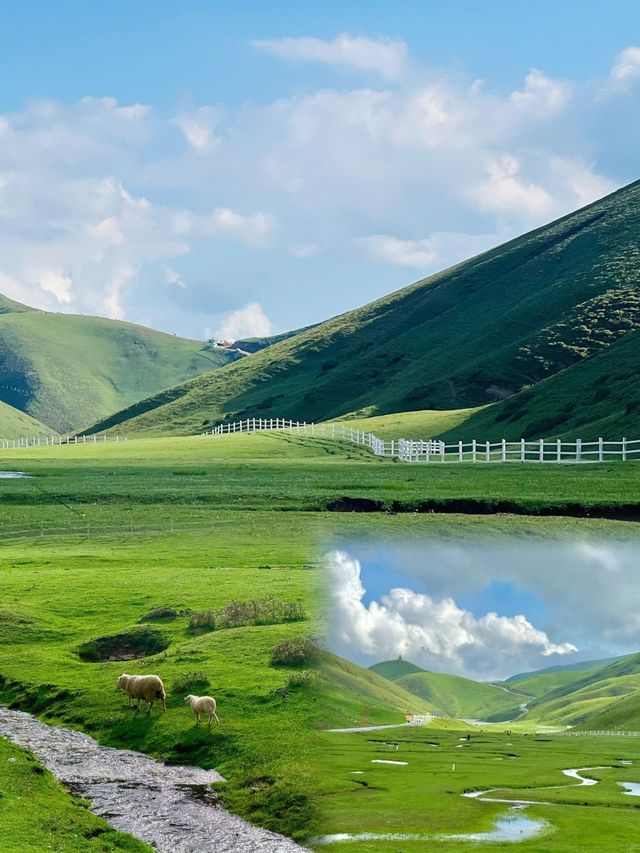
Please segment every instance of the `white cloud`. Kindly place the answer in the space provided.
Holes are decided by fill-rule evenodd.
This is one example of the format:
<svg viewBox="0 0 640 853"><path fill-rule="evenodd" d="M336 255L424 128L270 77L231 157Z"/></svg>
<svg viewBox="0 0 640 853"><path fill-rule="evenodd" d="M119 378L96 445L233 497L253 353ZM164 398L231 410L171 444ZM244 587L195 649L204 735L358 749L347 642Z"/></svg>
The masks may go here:
<svg viewBox="0 0 640 853"><path fill-rule="evenodd" d="M67 304L71 303L73 296L71 278L63 272L49 271L39 274L37 279L40 286L43 291L53 294L60 304Z"/></svg>
<svg viewBox="0 0 640 853"><path fill-rule="evenodd" d="M250 246L264 246L273 235L276 227L276 221L272 215L260 213L245 215L228 208L218 208L200 220L199 227L202 232L209 235L216 235L238 240Z"/></svg>
<svg viewBox="0 0 640 853"><path fill-rule="evenodd" d="M510 96L510 102L519 109L536 114L542 117L555 115L565 108L571 96L571 87L566 82L553 80L537 69L531 69L526 76L523 89L514 91Z"/></svg>
<svg viewBox="0 0 640 853"><path fill-rule="evenodd" d="M263 337L271 335L273 331L271 322L264 312L260 304L256 302L252 302L234 311L224 321L216 334L219 339L233 341L249 337Z"/></svg>
<svg viewBox="0 0 640 853"><path fill-rule="evenodd" d="M436 232L428 237L416 240L399 238L391 235L372 235L356 240L373 259L398 266L424 271L435 265L442 269L463 258L471 257L484 251L500 242L500 236L496 234L468 234Z"/></svg>
<svg viewBox="0 0 640 853"><path fill-rule="evenodd" d="M610 79L615 83L625 83L640 76L640 47L636 46L629 46L621 51L617 56L610 72Z"/></svg>
<svg viewBox="0 0 640 853"><path fill-rule="evenodd" d="M181 113L173 119L173 123L180 129L189 145L199 154L209 153L216 145L218 141L215 135L215 127L217 120L217 113L210 108L204 107L191 114Z"/></svg>
<svg viewBox="0 0 640 853"><path fill-rule="evenodd" d="M369 249L374 258L393 264L416 269L429 269L436 261L438 256L429 238L414 240L399 239L390 235L372 235L361 239L362 245Z"/></svg>
<svg viewBox="0 0 640 853"><path fill-rule="evenodd" d="M336 551L326 556L329 579L331 642L335 649L346 650L356 658L365 657L372 661L394 658L400 655L423 667L435 666L459 672L469 669L481 670L486 678L504 677L513 673L513 668L527 660L566 655L577 651L576 645L568 642L552 643L545 631L535 628L523 614L507 617L490 611L479 618L458 605L451 596L434 597L405 588L393 588L378 601L371 601L367 606L363 601L366 591L362 582L360 562L344 552Z"/></svg>
<svg viewBox="0 0 640 853"><path fill-rule="evenodd" d="M258 40L251 42L256 49L295 62L316 62L328 65L350 67L365 71L374 71L389 80L397 80L405 73L407 64L407 47L403 41L389 39L375 40L362 36L354 36L344 33L329 41L311 37L288 37L270 40Z"/></svg>
<svg viewBox="0 0 640 853"><path fill-rule="evenodd" d="M523 213L532 216L541 216L552 211L554 204L551 194L543 187L534 183L521 180L518 176L521 165L517 157L508 155L490 159L487 168L488 176L471 190L471 197L476 200L480 209L493 212L510 212Z"/></svg>

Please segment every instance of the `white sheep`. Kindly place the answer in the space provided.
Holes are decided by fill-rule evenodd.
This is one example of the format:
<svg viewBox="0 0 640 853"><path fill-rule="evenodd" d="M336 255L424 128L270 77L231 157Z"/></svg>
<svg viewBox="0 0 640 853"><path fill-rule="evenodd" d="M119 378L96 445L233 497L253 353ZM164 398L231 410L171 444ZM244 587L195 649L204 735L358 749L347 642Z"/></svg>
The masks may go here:
<svg viewBox="0 0 640 853"><path fill-rule="evenodd" d="M188 695L184 700L193 710L196 716L196 724L200 723L202 713L208 715L209 728L213 719L215 719L216 724L220 724L216 711L216 702L214 698L207 696L202 696Z"/></svg>
<svg viewBox="0 0 640 853"><path fill-rule="evenodd" d="M124 673L118 679L117 686L127 694L129 701L129 707L132 707L132 700L137 700L137 704L136 708L139 709L141 700L148 702L148 713L151 714L152 706L157 699L162 702L163 710L166 711L166 692L162 681L159 676L153 675L131 675Z"/></svg>

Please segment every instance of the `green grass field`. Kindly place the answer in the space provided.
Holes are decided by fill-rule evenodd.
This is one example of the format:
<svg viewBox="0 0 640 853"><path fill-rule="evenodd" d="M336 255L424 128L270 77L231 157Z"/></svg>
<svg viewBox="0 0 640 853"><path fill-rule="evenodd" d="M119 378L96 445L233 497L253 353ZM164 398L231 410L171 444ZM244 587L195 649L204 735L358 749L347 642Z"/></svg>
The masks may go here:
<svg viewBox="0 0 640 853"><path fill-rule="evenodd" d="M492 730L439 728L438 720L428 726L357 734L322 734L321 783L323 810L315 827L316 835L340 833L414 833L430 836L491 831L496 818L510 810L508 805L468 799L461 796L466 791L500 788L495 797L546 801L550 805L531 805L521 814L549 822L544 834L516 844L518 850L540 853L581 853L585 850L630 853L640 850L636 831L638 798L625 795L617 781L640 781L640 739L616 737L602 738L568 738ZM425 850L451 853L476 847L462 840L431 840L427 849L424 839L379 840L373 839L314 845L316 850L334 853L417 853ZM615 768L592 771L584 775L601 780L596 786L552 789L545 786L561 786L573 782L561 774L562 769L599 766ZM477 848L492 853L514 846L503 843L484 843ZM407 765L372 764L373 760L407 761ZM634 762L631 766L620 765L620 759Z"/></svg>
<svg viewBox="0 0 640 853"><path fill-rule="evenodd" d="M513 478L508 468L423 469L377 460L352 446L282 435L245 435L216 438L154 439L3 452L0 468L26 471L32 478L0 481L0 640L1 700L62 724L79 727L104 743L141 749L155 756L217 767L228 779L223 796L226 806L256 822L299 838L314 815L318 745L309 725L323 715L315 699L313 682L298 684L293 670L270 666L269 651L281 638L321 632L318 603L322 595L322 574L315 569L325 548L356 538L466 538L519 536L524 540L561 537L636 538L635 525L609 521L550 517L421 513L327 512L327 503L345 496L416 501L428 495L450 496L495 494L523 501L563 501L581 484L585 500L635 500L636 466L594 466L586 470L548 468L552 485L537 466L522 466ZM154 607L169 606L179 611L218 609L229 602L270 595L304 604L306 622L217 630L196 636L189 632L187 615L165 623L146 623L161 633L167 648L152 657L131 661L82 662L78 646L94 639L139 629L141 617ZM123 669L135 672L158 671L169 688L168 712L148 719L127 709L125 696L115 691L115 680ZM205 672L211 693L219 700L220 728L196 730L180 689L174 686L184 672ZM398 718L407 699L400 687L379 711L380 686L368 681L342 710L341 720L385 721ZM116 842L104 842L103 850L117 850ZM325 716L341 704L337 697Z"/></svg>
<svg viewBox="0 0 640 853"><path fill-rule="evenodd" d="M380 510L410 515L439 511L469 513L513 513L586 515L638 506L640 464L629 462L583 466L567 465L511 464L409 465L377 457L348 443L300 437L282 432L208 437L144 439L106 445L96 444L3 451L2 466L35 475L30 479L0 482L0 498L5 526L31 524L30 517L43 527L53 523L74 527L134 521L212 520L221 512L291 511L321 513L331 509ZM484 527L504 528L504 519L493 514ZM618 524L619 535L633 535L633 526Z"/></svg>

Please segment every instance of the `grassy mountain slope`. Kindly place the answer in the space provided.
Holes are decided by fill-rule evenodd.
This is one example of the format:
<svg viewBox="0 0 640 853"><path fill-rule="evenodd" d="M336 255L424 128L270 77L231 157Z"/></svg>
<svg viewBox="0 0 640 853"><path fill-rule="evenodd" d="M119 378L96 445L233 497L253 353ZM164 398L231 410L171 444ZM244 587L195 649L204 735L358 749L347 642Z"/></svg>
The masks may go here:
<svg viewBox="0 0 640 853"><path fill-rule="evenodd" d="M636 690L631 694L612 703L590 716L588 720L580 725L579 729L590 730L612 730L616 729L624 731L640 731L640 690Z"/></svg>
<svg viewBox="0 0 640 853"><path fill-rule="evenodd" d="M406 690L392 681L386 679L376 673L331 653L324 653L322 664L322 722L323 726L341 727L402 722L404 713L426 713L434 708L432 704Z"/></svg>
<svg viewBox="0 0 640 853"><path fill-rule="evenodd" d="M496 686L453 675L423 671L401 676L395 683L427 701L435 708L443 711L451 717L505 720L515 717L520 713L519 706L526 698Z"/></svg>
<svg viewBox="0 0 640 853"><path fill-rule="evenodd" d="M206 348L200 343L131 324L102 318L49 313L30 309L2 297L0 301L0 399L60 432L71 431L145 397L161 389L225 364L239 356L223 350Z"/></svg>
<svg viewBox="0 0 640 853"><path fill-rule="evenodd" d="M580 437L586 440L596 439L600 436L611 439L640 437L640 376L635 367L640 361L640 330L625 336L598 355L574 365L502 402L471 412L452 429L446 429L442 436L464 440L475 437L485 440L497 440L502 437L515 438L535 438L551 436L572 439Z"/></svg>
<svg viewBox="0 0 640 853"><path fill-rule="evenodd" d="M559 665L532 672L515 675L505 681L505 685L539 699L547 695L583 681L591 675L623 658L610 658L600 660L586 661L565 665Z"/></svg>
<svg viewBox="0 0 640 853"><path fill-rule="evenodd" d="M403 676L415 673L424 672L424 670L409 661L399 658L393 660L385 661L377 663L369 667L369 670L391 681L396 681Z"/></svg>
<svg viewBox="0 0 640 853"><path fill-rule="evenodd" d="M282 416L309 420L328 419L355 412L365 415L424 409L458 409L500 400L596 354L640 326L640 295L638 288L640 212L640 181L562 219L368 305L328 321L256 353L254 357L146 400L141 409L122 413L108 424L128 430L196 432L218 420L254 416Z"/></svg>
<svg viewBox="0 0 640 853"><path fill-rule="evenodd" d="M241 339L234 341L232 345L233 347L248 353L254 353L280 342L291 338L314 327L318 324L314 324L275 335L263 337L253 337Z"/></svg>
<svg viewBox="0 0 640 853"><path fill-rule="evenodd" d="M44 425L27 414L0 401L0 439L12 439L24 437L42 437L56 433Z"/></svg>
<svg viewBox="0 0 640 853"><path fill-rule="evenodd" d="M633 654L589 673L580 680L565 684L548 693L538 700L529 703L530 717L547 723L575 725L589 721L596 715L609 709L613 712L615 708L624 698L640 691L640 654Z"/></svg>

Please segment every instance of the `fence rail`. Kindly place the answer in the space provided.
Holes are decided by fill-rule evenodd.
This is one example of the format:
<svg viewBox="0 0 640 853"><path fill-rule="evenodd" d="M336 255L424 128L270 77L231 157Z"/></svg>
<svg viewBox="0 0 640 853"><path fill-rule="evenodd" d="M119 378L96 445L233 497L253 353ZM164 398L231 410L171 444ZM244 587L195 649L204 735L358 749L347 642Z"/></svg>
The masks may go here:
<svg viewBox="0 0 640 853"><path fill-rule="evenodd" d="M573 737L596 736L612 736L635 737L640 737L640 731L603 730L588 730L584 731L566 731L544 732L544 736L558 736Z"/></svg>
<svg viewBox="0 0 640 853"><path fill-rule="evenodd" d="M9 449L27 448L49 446L73 445L82 444L101 444L111 442L116 442L127 441L127 436L89 435L66 435L62 436L54 435L41 437L22 437L14 439L0 439L0 449L4 450Z"/></svg>
<svg viewBox="0 0 640 853"><path fill-rule="evenodd" d="M261 431L281 431L308 436L347 441L366 448L378 456L393 458L409 463L423 462L442 463L468 462L477 463L517 462L558 463L570 464L602 462L616 460L627 461L640 458L640 440L623 439L616 441L606 441L602 438L588 442L578 439L571 441L557 439L515 440L502 439L496 442L472 440L468 442L447 443L436 439L421 440L407 439L383 439L372 433L354 429L345 424L335 423L311 423L274 418L270 419L250 418L245 420L217 426L201 435L217 435Z"/></svg>

